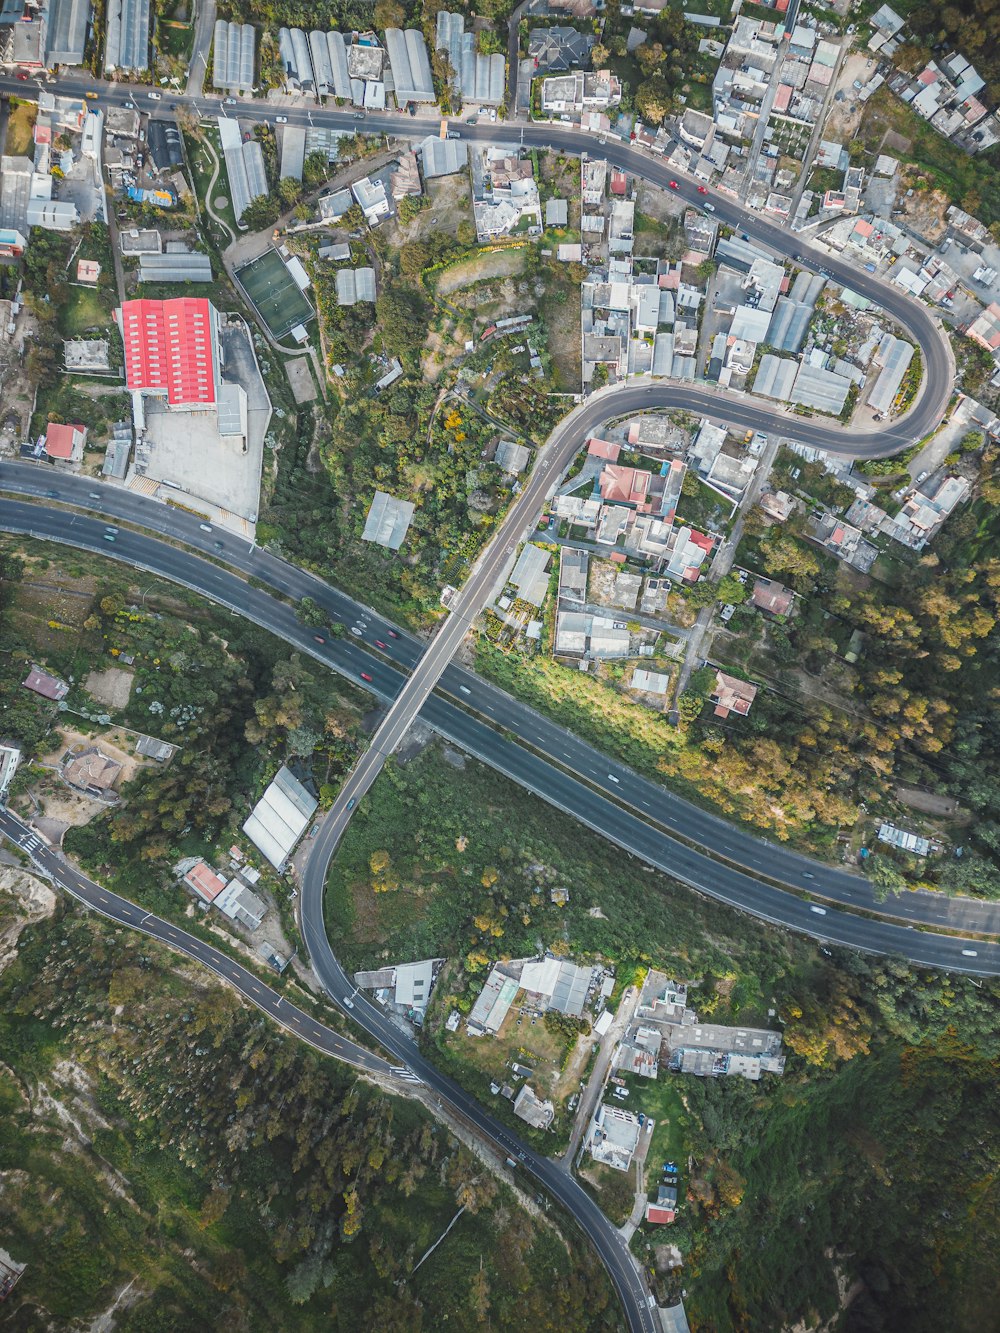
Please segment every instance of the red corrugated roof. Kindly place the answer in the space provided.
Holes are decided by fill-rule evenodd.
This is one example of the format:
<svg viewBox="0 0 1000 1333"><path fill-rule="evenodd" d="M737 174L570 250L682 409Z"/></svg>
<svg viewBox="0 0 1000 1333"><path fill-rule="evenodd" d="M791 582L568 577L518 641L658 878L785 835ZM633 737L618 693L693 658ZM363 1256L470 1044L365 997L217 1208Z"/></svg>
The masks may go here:
<svg viewBox="0 0 1000 1333"><path fill-rule="evenodd" d="M661 1207L649 1201L646 1210L646 1221L656 1224L663 1224L672 1223L675 1218L675 1212L671 1209Z"/></svg>
<svg viewBox="0 0 1000 1333"><path fill-rule="evenodd" d="M612 194L621 197L625 196L627 185L627 178L625 173L619 170L613 170L611 176L610 189Z"/></svg>
<svg viewBox="0 0 1000 1333"><path fill-rule="evenodd" d="M198 862L184 877L189 886L204 899L210 902L214 900L225 886L225 881L218 875L204 862Z"/></svg>
<svg viewBox="0 0 1000 1333"><path fill-rule="evenodd" d="M780 84L777 89L773 105L773 111L780 113L787 111L793 90L790 85Z"/></svg>
<svg viewBox="0 0 1000 1333"><path fill-rule="evenodd" d="M85 436L85 428L80 425L49 423L46 430L45 443L45 452L52 458L69 459L73 456L74 438L77 432Z"/></svg>
<svg viewBox="0 0 1000 1333"><path fill-rule="evenodd" d="M616 443L601 440L593 437L588 443L588 453L592 456L606 459L616 463L621 451L621 446Z"/></svg>
<svg viewBox="0 0 1000 1333"><path fill-rule="evenodd" d="M127 383L130 390L165 390L171 406L203 404L210 405L216 403L215 369L217 354L214 330L214 311L208 299L183 297L164 301L136 300L124 302L119 313L124 346Z"/></svg>

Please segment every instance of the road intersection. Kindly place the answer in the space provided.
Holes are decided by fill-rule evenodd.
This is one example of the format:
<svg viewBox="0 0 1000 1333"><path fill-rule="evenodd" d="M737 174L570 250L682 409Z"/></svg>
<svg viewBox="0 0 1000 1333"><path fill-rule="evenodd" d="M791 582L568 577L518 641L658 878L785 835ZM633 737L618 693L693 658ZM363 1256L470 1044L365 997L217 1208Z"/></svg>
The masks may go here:
<svg viewBox="0 0 1000 1333"><path fill-rule="evenodd" d="M891 455L934 429L951 395L953 366L947 337L930 311L902 293L803 241L720 195L714 204L718 219L796 263L843 281L907 328L922 348L924 384L908 414L880 430L860 433L783 412L757 399L697 386L665 385L642 381L596 394L558 425L519 498L456 598L440 631L422 656L411 637L392 640L409 675L384 662L374 689L389 706L386 718L320 829L302 873L302 933L316 974L338 1004L354 990L331 950L322 914L328 865L355 806L418 712L441 731L649 863L698 889L769 920L832 942L910 957L916 964L1000 975L1000 948L825 908L765 883L771 862L754 839L700 811L722 853L731 852L737 864L712 859L642 818L640 806L668 823L660 808L669 798L659 789L593 752L606 780L580 781L581 769L557 767L504 737L467 711L432 693L449 671L453 655L525 531L531 529L550 486L559 478L584 439L609 417L662 407L679 407L750 429L789 436L823 449L866 458ZM0 505L0 526L82 546L176 580L248 617L338 670L358 676L367 651L349 640L318 647L287 605L214 563L140 533L122 531L113 549L102 547L101 523L62 509L4 500ZM530 1151L425 1059L374 1005L358 996L346 1010L373 1037L564 1203L593 1241L614 1280L632 1333L649 1333L657 1326L643 1279L625 1243L587 1194L560 1166ZM280 998L225 956L148 914L93 885L54 854L32 843L28 854L68 891L100 910L202 960L281 1022ZM618 140L596 139L570 127L510 123L506 125L455 125L451 131L472 142L517 138L524 146L598 155L654 184L668 187L675 176L661 159ZM229 114L219 98L168 92L169 103L150 101L142 90L85 78L58 79L52 90L68 94L97 93L95 105L131 104L160 117L187 109L201 115ZM288 108L287 123L417 138L434 132L438 123L391 114L359 116L339 110ZM863 882L824 867L814 889L827 900L847 901ZM264 102L247 101L235 110L241 121L273 121L277 110ZM302 573L274 568L272 587L295 599ZM23 847L33 835L4 811L0 831ZM807 860L787 854L780 871L816 882ZM496 714L505 696L474 678L487 714ZM377 1058L329 1033L344 1048L327 1051L353 1063ZM622 797L620 773L628 775L632 811L603 793L609 779ZM701 206L694 181L683 178L676 191L688 204ZM0 79L0 92L26 94L25 84ZM119 495L102 495L100 508L117 514ZM232 563L232 539L225 539L224 559ZM379 618L354 607L367 626ZM342 596L327 589L326 608ZM303 1032L315 1044L328 1038ZM21 482L12 466L3 471Z"/></svg>

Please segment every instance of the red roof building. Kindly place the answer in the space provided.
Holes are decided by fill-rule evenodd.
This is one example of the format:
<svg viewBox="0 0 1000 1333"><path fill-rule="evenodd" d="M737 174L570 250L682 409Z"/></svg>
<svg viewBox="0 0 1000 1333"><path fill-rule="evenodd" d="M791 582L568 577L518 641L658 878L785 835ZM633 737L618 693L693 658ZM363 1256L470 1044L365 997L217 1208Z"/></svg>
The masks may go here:
<svg viewBox="0 0 1000 1333"><path fill-rule="evenodd" d="M67 461L78 461L82 459L87 433L86 427L76 424L64 424L49 422L46 428L44 449L46 454L53 459Z"/></svg>
<svg viewBox="0 0 1000 1333"><path fill-rule="evenodd" d="M672 1223L675 1219L675 1213L672 1209L660 1206L652 1202L647 1202L645 1218L647 1222L655 1224L667 1224Z"/></svg>
<svg viewBox="0 0 1000 1333"><path fill-rule="evenodd" d="M128 300L115 312L124 342L127 385L129 390L165 395L171 407L186 408L215 406L217 400L219 376L218 317L214 306L205 298L185 297L167 300Z"/></svg>
<svg viewBox="0 0 1000 1333"><path fill-rule="evenodd" d="M23 682L23 686L44 697L54 701L62 700L69 692L69 685L34 665L26 678Z"/></svg>
<svg viewBox="0 0 1000 1333"><path fill-rule="evenodd" d="M641 506L646 503L651 477L649 472L610 463L604 467L599 480L600 491L602 499L609 504L623 503Z"/></svg>
<svg viewBox="0 0 1000 1333"><path fill-rule="evenodd" d="M625 172L618 170L613 170L611 175L610 186L610 191L613 196L620 197L625 197L627 189L627 177Z"/></svg>
<svg viewBox="0 0 1000 1333"><path fill-rule="evenodd" d="M604 459L616 463L622 449L619 444L602 440L595 438L591 438L588 443L588 455Z"/></svg>
<svg viewBox="0 0 1000 1333"><path fill-rule="evenodd" d="M195 891L204 901L211 902L215 899L225 886L226 881L215 872L204 862L200 861L185 874L184 879L185 883Z"/></svg>

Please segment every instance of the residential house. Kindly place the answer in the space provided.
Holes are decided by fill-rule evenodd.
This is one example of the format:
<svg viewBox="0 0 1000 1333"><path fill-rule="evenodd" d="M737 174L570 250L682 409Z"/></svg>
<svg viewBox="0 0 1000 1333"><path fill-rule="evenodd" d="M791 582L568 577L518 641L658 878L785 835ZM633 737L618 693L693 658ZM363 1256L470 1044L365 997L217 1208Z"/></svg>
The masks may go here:
<svg viewBox="0 0 1000 1333"><path fill-rule="evenodd" d="M764 578L757 578L754 583L751 595L752 605L774 617L786 617L790 614L794 601L794 592L780 583Z"/></svg>
<svg viewBox="0 0 1000 1333"><path fill-rule="evenodd" d="M63 424L48 422L44 438L44 450L47 456L55 461L76 464L82 462L87 436L87 428L78 424Z"/></svg>
<svg viewBox="0 0 1000 1333"><path fill-rule="evenodd" d="M99 747L89 747L84 749L69 751L63 761L62 777L67 784L91 796L101 798L113 793L114 787L122 771L122 765L102 752Z"/></svg>
<svg viewBox="0 0 1000 1333"><path fill-rule="evenodd" d="M715 716L726 719L732 712L744 717L749 713L758 691L756 686L717 670L716 675L715 687L710 697L715 706L714 711Z"/></svg>
<svg viewBox="0 0 1000 1333"><path fill-rule="evenodd" d="M646 1205L645 1220L653 1224L668 1224L673 1222L676 1216L677 1208L677 1191L675 1187L660 1185L658 1189L657 1198L655 1202L648 1200Z"/></svg>
<svg viewBox="0 0 1000 1333"><path fill-rule="evenodd" d="M535 72L539 74L566 71L572 67L586 64L589 60L591 48L595 45L596 39L592 34L586 34L566 26L556 26L548 28L533 28L529 36L528 47L528 57L533 63Z"/></svg>
<svg viewBox="0 0 1000 1333"><path fill-rule="evenodd" d="M557 114L575 112L603 111L620 103L622 94L621 83L608 69L592 72L581 72L549 77L542 80L540 104L544 114Z"/></svg>
<svg viewBox="0 0 1000 1333"><path fill-rule="evenodd" d="M373 227L392 212L384 181L367 177L350 186L355 200L361 209L368 224Z"/></svg>
<svg viewBox="0 0 1000 1333"><path fill-rule="evenodd" d="M69 691L69 685L63 681L33 664L29 673L22 683L23 687L52 701L59 701L65 698Z"/></svg>
<svg viewBox="0 0 1000 1333"><path fill-rule="evenodd" d="M531 1086L526 1083L520 1089L513 1103L514 1113L534 1128L544 1130L549 1128L555 1116L555 1108L551 1100L540 1100Z"/></svg>

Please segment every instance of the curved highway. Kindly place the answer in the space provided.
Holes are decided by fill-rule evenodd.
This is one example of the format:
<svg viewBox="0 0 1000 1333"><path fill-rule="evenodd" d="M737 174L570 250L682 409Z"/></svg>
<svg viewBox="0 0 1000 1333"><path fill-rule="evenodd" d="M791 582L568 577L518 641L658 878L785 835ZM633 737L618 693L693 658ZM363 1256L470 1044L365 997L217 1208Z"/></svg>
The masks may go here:
<svg viewBox="0 0 1000 1333"><path fill-rule="evenodd" d="M28 855L39 873L88 907L121 924L143 932L172 949L179 951L208 968L274 1021L321 1052L366 1072L384 1075L398 1075L398 1068L326 1027L265 984L230 956L176 925L160 918L83 875L61 855L48 847L29 826L7 809L0 807L0 834Z"/></svg>
<svg viewBox="0 0 1000 1333"><path fill-rule="evenodd" d="M582 802L595 787L648 822L723 861L790 888L847 907L899 918L906 923L980 935L1000 935L1000 904L919 890L879 905L866 878L810 858L703 809L638 774L471 671L453 663L442 673L441 688L453 703L433 697L420 712L444 734L519 782L523 776L533 790L558 793L560 805L602 833L613 831L593 822L593 812ZM361 636L349 645L332 644L330 663L356 679L362 670L375 675L375 688L391 684L378 665L386 660L405 671L414 668L425 648L423 641L310 574L222 529L206 534L195 516L127 490L105 486L95 493L89 479L59 474L34 464L0 463L0 488L51 501L52 482L58 489L56 498L159 533L241 571L293 600L311 595L335 621L359 628ZM81 544L131 563L135 551L143 567L183 582L210 597L242 607L244 582L212 583L218 565L201 559L184 560L181 553L157 540L143 546L140 534L122 532L115 544L94 543L94 531ZM0 498L0 521L18 532L39 525L44 511L35 506L10 507ZM83 517L58 510L43 534L84 539ZM508 743L498 746L496 734L472 730L470 714L521 739L539 753L527 759ZM287 633L297 632L309 652L317 647L290 614ZM576 784L579 800L562 787L566 772L583 781ZM274 626L273 608L267 612L269 629Z"/></svg>
<svg viewBox="0 0 1000 1333"><path fill-rule="evenodd" d="M720 819L687 805L587 746L552 752L558 767L464 709L465 689L483 691L478 701L485 718L503 723L490 699L506 699L471 673L454 671L455 702L435 694L426 703L420 715L441 734L644 861L704 893L764 919L830 942L873 952L903 956L920 965L984 975L1000 974L1000 945L914 930L910 926L837 911L832 903L843 896L845 906L864 908L872 902L868 883L743 834ZM350 635L317 643L314 632L298 622L293 608L218 564L122 527L116 530L114 543L105 543L106 525L88 516L3 498L0 502L0 529L72 544L178 582L262 626L296 648L340 672L390 705L407 679L387 653L406 641L385 638L386 652L374 663L370 647ZM820 913L813 904L761 880L771 865L765 852L796 869L802 889L832 904ZM686 838L688 816L706 819L707 843L723 856L746 857L747 872L681 841L656 824L671 822ZM899 909L907 921L918 922L917 906L983 908L983 920L995 918L999 905L907 893ZM337 826L347 800L357 799L353 774L346 781L327 826ZM582 780L593 769L574 771L574 759L589 752L605 782ZM372 639L379 633L367 611L363 621L350 620ZM553 734L568 747L574 738L555 727ZM634 811L622 803L623 791L634 801ZM368 685L361 679L362 671L374 677Z"/></svg>
<svg viewBox="0 0 1000 1333"><path fill-rule="evenodd" d="M376 692L391 705L399 693L424 703L427 720L444 731L457 713L467 749L485 745L492 763L501 750L521 781L675 877L768 920L857 947L904 954L916 962L993 974L1000 971L1000 947L920 933L904 926L852 916L790 896L670 838L583 783L543 764L545 787L540 790L528 769L541 761L453 706L426 695L446 668L445 635L435 663L433 645L408 680L387 664L380 669ZM951 393L953 369L947 337L927 309L895 289L812 246L721 195L710 196L718 219L806 268L821 270L867 297L907 329L922 348L924 382L907 414L879 431L859 432L788 413L751 398L695 386L634 383L595 395L561 423L545 447L546 466L557 476L585 435L610 416L661 406L679 407L853 456L888 456L936 428ZM349 795L354 781L360 795L365 785L363 760L361 777L352 774L310 852L302 879L301 917L304 937L319 979L365 1028L504 1150L511 1152L580 1220L609 1270L633 1333L647 1333L657 1327L642 1277L624 1241L589 1197L563 1169L529 1151L478 1107L477 1103L426 1061L365 999L350 1000L347 980L330 948L323 919L324 888L329 863L357 799ZM213 569L185 553L172 551L169 562L184 575L156 567L158 544L139 534L105 534L91 518L46 514L7 502L2 506L10 525L99 550L106 535L115 537L103 553L184 581L343 670L357 670L355 658L364 652L353 643L310 645L289 608L239 583L228 571ZM557 126L462 126L453 131L463 138L494 141L519 135L522 144L597 155L655 184L671 188L695 207L703 203L694 183L646 152ZM288 122L423 138L429 128L406 117L369 115L310 109L287 114ZM60 79L59 92L95 92L99 101L138 104L148 94L86 79ZM155 95L141 109L167 115L187 105L202 113L220 111L219 100L167 93L170 104ZM273 108L247 101L236 112L243 120L273 120ZM243 970L220 954L217 960L242 990ZM102 910L138 912L134 906L104 894ZM153 933L174 928L148 917L134 924ZM0 79L0 90L23 94L30 90L20 81ZM262 1008L283 1002L265 987L266 996L247 995ZM533 492L543 485L536 474L525 488ZM356 627L362 636L370 624L364 616ZM613 764L607 778L621 786ZM498 558L489 547L483 563ZM481 567L473 577L483 581L487 571ZM261 985L246 972L250 988ZM450 711L441 727L440 710Z"/></svg>

